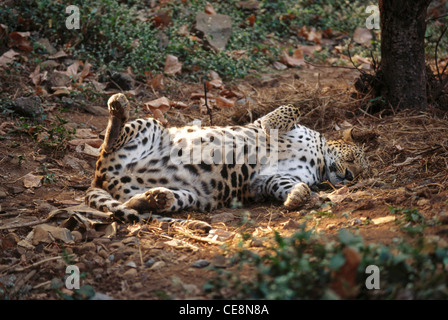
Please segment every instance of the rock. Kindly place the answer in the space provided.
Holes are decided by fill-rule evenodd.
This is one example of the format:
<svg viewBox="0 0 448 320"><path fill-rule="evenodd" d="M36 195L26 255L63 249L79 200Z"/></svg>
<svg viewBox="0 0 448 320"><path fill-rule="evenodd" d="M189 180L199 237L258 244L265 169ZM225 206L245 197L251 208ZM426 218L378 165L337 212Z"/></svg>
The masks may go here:
<svg viewBox="0 0 448 320"><path fill-rule="evenodd" d="M48 54L53 55L57 53L57 51L53 46L48 39L44 38L41 38L37 40L37 43L41 45L47 52Z"/></svg>
<svg viewBox="0 0 448 320"><path fill-rule="evenodd" d="M48 71L53 70L60 65L59 63L53 60L45 60L47 61L43 61L40 65L42 70L44 70Z"/></svg>
<svg viewBox="0 0 448 320"><path fill-rule="evenodd" d="M131 268L127 270L123 275L123 277L130 278L137 276L138 272L137 269L133 268Z"/></svg>
<svg viewBox="0 0 448 320"><path fill-rule="evenodd" d="M83 106L83 110L88 113L95 115L102 116L106 116L106 118L109 114L109 111L104 107L92 105L85 105L87 106Z"/></svg>
<svg viewBox="0 0 448 320"><path fill-rule="evenodd" d="M300 223L297 222L297 221L290 219L283 227L283 229L298 229L300 227Z"/></svg>
<svg viewBox="0 0 448 320"><path fill-rule="evenodd" d="M128 267L133 268L137 268L137 266L135 262L133 261L129 261L131 262L127 262L125 265Z"/></svg>
<svg viewBox="0 0 448 320"><path fill-rule="evenodd" d="M210 265L210 261L204 259L200 259L195 262L194 261L193 267L198 268L203 268L209 265Z"/></svg>
<svg viewBox="0 0 448 320"><path fill-rule="evenodd" d="M94 296L89 299L90 300L114 300L113 298L105 294L97 292L95 292Z"/></svg>
<svg viewBox="0 0 448 320"><path fill-rule="evenodd" d="M110 74L110 83L108 87L117 89L125 91L134 89L135 80L132 77L132 76L126 73L125 73L114 72Z"/></svg>
<svg viewBox="0 0 448 320"><path fill-rule="evenodd" d="M15 112L22 116L32 118L38 121L42 121L43 110L41 106L41 102L39 98L34 96L32 97L23 97L17 98L14 102L12 106L14 111Z"/></svg>
<svg viewBox="0 0 448 320"><path fill-rule="evenodd" d="M207 44L216 51L220 51L224 50L226 45L232 34L232 21L230 16L218 14L214 15L210 15L205 13L197 13L196 20L195 29L202 35L205 42Z"/></svg>
<svg viewBox="0 0 448 320"><path fill-rule="evenodd" d="M211 222L212 224L217 223L224 223L233 220L235 217L232 213L228 212L224 212L222 213L216 214L211 217Z"/></svg>
<svg viewBox="0 0 448 320"><path fill-rule="evenodd" d="M220 254L216 254L212 259L212 265L217 268L226 268L227 266L227 262L226 257Z"/></svg>
<svg viewBox="0 0 448 320"><path fill-rule="evenodd" d="M0 199L5 199L7 197L7 193L3 190L0 190Z"/></svg>
<svg viewBox="0 0 448 320"><path fill-rule="evenodd" d="M166 263L163 261L158 261L154 263L150 268L150 270L158 270L166 266Z"/></svg>
<svg viewBox="0 0 448 320"><path fill-rule="evenodd" d="M155 260L153 259L149 259L145 262L145 266L149 268L153 266L155 262Z"/></svg>
<svg viewBox="0 0 448 320"><path fill-rule="evenodd" d="M70 85L71 81L70 77L67 75L63 73L57 71L53 71L48 77L47 84L48 82L48 87L54 90L53 88L63 87L67 87Z"/></svg>

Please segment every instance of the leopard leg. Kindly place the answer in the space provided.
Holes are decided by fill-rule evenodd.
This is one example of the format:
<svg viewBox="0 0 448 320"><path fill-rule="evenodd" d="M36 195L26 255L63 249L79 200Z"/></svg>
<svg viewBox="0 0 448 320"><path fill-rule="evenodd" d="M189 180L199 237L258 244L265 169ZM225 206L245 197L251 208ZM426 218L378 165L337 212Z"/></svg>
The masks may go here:
<svg viewBox="0 0 448 320"><path fill-rule="evenodd" d="M109 112L109 117L105 137L103 144L103 148L107 153L111 152L119 147L118 145L122 139L119 138L123 136L123 129L126 123L129 118L129 103L125 95L118 93L110 97L107 104Z"/></svg>
<svg viewBox="0 0 448 320"><path fill-rule="evenodd" d="M163 187L156 187L148 190L144 193L135 195L131 199L124 203L126 207L134 209L142 213L143 219L148 219L162 223L168 223L171 225L180 225L195 230L200 230L207 233L211 228L209 224L205 222L197 220L189 220L172 218L160 215L161 214L171 213L190 208L195 206L197 197L194 193L187 190L174 190Z"/></svg>
<svg viewBox="0 0 448 320"><path fill-rule="evenodd" d="M253 183L252 188L257 195L263 198L272 198L279 201L282 201L287 209L294 209L306 203L310 198L311 192L308 186L298 178L289 174L276 174L272 175L259 176Z"/></svg>
<svg viewBox="0 0 448 320"><path fill-rule="evenodd" d="M266 134L269 136L271 130L278 130L278 134L282 134L287 132L291 130L297 122L300 115L300 109L291 105L283 105L259 119L260 125Z"/></svg>

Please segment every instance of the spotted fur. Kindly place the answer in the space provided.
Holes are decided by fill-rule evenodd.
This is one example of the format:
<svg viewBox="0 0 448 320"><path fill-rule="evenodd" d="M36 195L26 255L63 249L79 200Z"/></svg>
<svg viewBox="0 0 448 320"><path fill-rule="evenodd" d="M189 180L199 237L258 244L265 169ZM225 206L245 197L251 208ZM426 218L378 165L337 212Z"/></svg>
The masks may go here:
<svg viewBox="0 0 448 320"><path fill-rule="evenodd" d="M252 123L244 126L206 127L191 125L180 127L165 127L158 121L152 118L140 119L128 122L129 114L129 103L124 95L116 94L108 100L110 115L105 138L96 166L94 179L86 195L86 203L93 208L112 212L116 218L129 221L138 221L163 215L186 209L205 211L231 206L234 201L246 203L255 200L275 199L282 202L287 209L295 209L306 202L310 195L309 186L328 180L336 185L353 179L369 167L362 149L351 142L339 141L327 141L320 133L296 123L299 114L298 109L292 106L283 106Z"/></svg>

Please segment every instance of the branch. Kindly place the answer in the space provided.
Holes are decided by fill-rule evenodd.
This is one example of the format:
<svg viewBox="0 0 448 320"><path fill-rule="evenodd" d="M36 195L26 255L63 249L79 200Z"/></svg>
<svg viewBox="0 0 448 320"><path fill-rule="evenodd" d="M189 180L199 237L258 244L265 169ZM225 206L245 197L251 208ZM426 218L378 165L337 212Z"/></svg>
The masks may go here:
<svg viewBox="0 0 448 320"><path fill-rule="evenodd" d="M205 77L204 78L204 93L205 105L207 109L207 114L209 114L210 120L210 126L213 126L213 123L212 112L208 104L207 95L207 89Z"/></svg>

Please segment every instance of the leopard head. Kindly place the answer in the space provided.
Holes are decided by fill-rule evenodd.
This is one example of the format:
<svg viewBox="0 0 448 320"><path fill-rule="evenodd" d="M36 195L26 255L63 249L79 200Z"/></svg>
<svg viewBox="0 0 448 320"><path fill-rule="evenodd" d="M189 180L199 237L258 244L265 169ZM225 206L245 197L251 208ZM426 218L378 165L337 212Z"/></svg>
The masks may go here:
<svg viewBox="0 0 448 320"><path fill-rule="evenodd" d="M369 171L369 164L364 151L364 146L357 145L352 139L351 131L344 133L344 138L339 140L328 141L325 159L327 179L334 185L344 185L349 183L361 175L361 174Z"/></svg>

